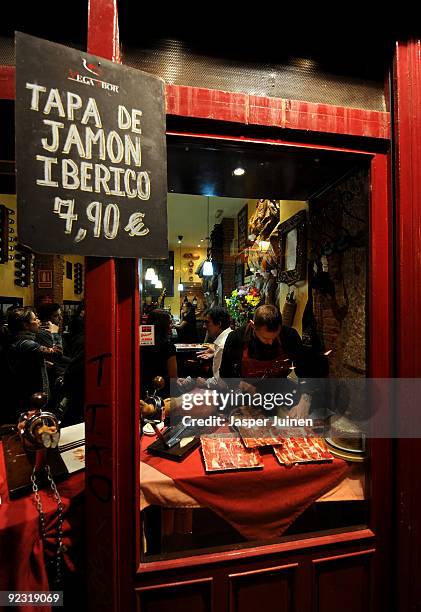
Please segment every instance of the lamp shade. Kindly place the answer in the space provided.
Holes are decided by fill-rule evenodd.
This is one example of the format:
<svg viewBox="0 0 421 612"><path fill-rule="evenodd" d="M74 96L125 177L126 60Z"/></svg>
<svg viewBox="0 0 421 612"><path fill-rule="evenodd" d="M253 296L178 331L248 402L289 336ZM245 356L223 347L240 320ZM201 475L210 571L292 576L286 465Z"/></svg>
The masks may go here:
<svg viewBox="0 0 421 612"><path fill-rule="evenodd" d="M204 263L202 272L203 276L213 276L214 272L213 271L213 266L211 261L207 260Z"/></svg>
<svg viewBox="0 0 421 612"><path fill-rule="evenodd" d="M145 280L153 281L151 280L153 280L155 276L155 272L154 268L148 267L150 268L147 268L145 276Z"/></svg>

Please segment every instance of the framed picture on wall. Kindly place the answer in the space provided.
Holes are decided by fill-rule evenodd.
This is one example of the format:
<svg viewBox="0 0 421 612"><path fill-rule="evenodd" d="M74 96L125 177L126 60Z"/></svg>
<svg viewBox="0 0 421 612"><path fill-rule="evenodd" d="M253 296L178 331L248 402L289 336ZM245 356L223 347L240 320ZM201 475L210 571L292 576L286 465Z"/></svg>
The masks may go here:
<svg viewBox="0 0 421 612"><path fill-rule="evenodd" d="M72 271L73 269L72 262L66 261L66 278L71 280L72 278Z"/></svg>
<svg viewBox="0 0 421 612"><path fill-rule="evenodd" d="M82 303L81 301L71 300L63 300L63 328L64 332L68 332L70 323L73 317L77 314L81 307Z"/></svg>
<svg viewBox="0 0 421 612"><path fill-rule="evenodd" d="M235 277L235 287L237 288L243 285L244 283L244 270L245 266L242 257L237 257L235 260L235 273L234 271Z"/></svg>
<svg viewBox="0 0 421 612"><path fill-rule="evenodd" d="M238 252L244 251L247 246L248 238L248 205L246 204L239 212L237 216L238 241Z"/></svg>
<svg viewBox="0 0 421 612"><path fill-rule="evenodd" d="M6 322L8 310L13 308L22 307L23 305L23 298L19 298L12 296L0 296L0 324L4 324Z"/></svg>
<svg viewBox="0 0 421 612"><path fill-rule="evenodd" d="M278 271L278 282L284 283L288 285L292 285L298 282L306 279L307 267L307 236L306 211L300 211L281 224L278 231L281 260L280 267Z"/></svg>

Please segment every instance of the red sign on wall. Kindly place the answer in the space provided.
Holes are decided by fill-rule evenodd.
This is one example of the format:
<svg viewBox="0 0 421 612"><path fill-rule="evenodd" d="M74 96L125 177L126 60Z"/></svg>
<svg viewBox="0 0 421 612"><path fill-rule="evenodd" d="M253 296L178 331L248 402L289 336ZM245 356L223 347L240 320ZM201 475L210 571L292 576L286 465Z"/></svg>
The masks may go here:
<svg viewBox="0 0 421 612"><path fill-rule="evenodd" d="M38 287L41 288L47 289L48 288L52 288L53 284L52 282L53 280L53 271L51 270L39 270L38 273Z"/></svg>

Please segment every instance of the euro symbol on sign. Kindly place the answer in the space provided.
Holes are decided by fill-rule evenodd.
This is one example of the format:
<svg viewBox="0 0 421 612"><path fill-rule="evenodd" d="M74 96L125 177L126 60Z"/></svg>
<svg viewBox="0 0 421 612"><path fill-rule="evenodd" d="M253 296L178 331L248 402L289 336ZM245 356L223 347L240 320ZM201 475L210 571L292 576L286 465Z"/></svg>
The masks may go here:
<svg viewBox="0 0 421 612"><path fill-rule="evenodd" d="M130 237L137 236L143 236L149 233L149 228L145 227L143 220L145 213L137 212L130 215L128 223L124 229L128 232Z"/></svg>

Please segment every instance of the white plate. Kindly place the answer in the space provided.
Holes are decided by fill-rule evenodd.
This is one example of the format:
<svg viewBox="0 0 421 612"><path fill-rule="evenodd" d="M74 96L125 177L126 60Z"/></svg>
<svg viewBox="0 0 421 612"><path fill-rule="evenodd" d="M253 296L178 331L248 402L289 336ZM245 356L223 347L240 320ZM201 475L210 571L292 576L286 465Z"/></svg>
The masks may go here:
<svg viewBox="0 0 421 612"><path fill-rule="evenodd" d="M143 426L142 430L143 434L151 436L156 435L156 433L151 423L147 423ZM161 431L164 427L164 422L159 422L161 423L156 423L157 428Z"/></svg>

